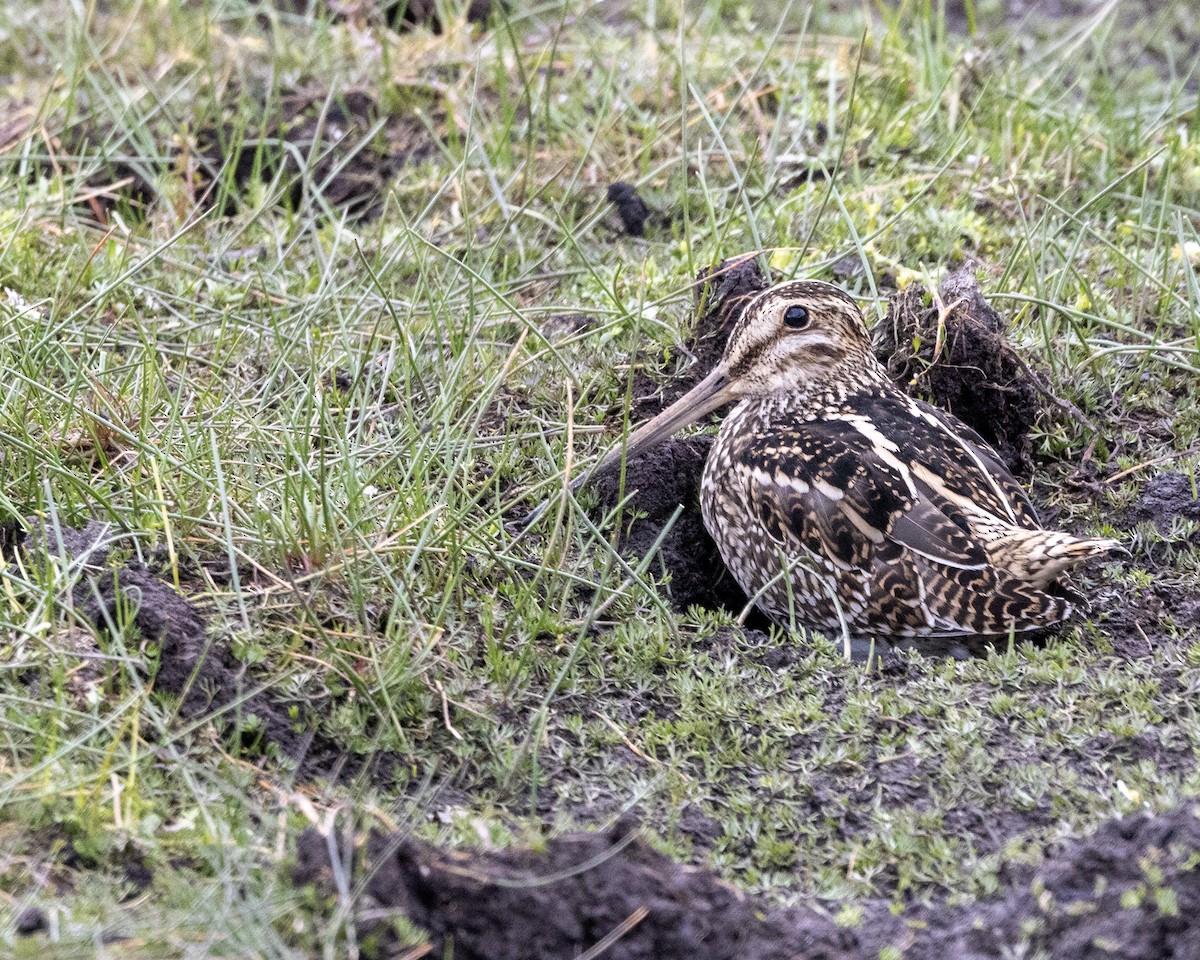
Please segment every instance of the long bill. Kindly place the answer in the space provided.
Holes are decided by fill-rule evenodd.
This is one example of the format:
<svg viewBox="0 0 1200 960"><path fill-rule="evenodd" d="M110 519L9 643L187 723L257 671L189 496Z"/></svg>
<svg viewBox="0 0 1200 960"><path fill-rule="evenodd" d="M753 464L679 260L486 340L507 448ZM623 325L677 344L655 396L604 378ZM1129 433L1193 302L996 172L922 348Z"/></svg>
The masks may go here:
<svg viewBox="0 0 1200 960"><path fill-rule="evenodd" d="M652 448L684 427L691 424L734 399L727 368L723 360L702 380L676 402L628 435L624 444L613 449L591 468L576 477L569 486L576 492L593 477L609 469L623 457L630 459ZM520 535L529 530L546 511L552 501L544 500L519 525Z"/></svg>
<svg viewBox="0 0 1200 960"><path fill-rule="evenodd" d="M616 447L607 454L590 470L577 479L573 487L581 486L592 477L603 473L621 460L622 455L628 460L651 449L680 430L733 400L734 396L726 364L722 360L708 375L677 401L629 434L624 444Z"/></svg>

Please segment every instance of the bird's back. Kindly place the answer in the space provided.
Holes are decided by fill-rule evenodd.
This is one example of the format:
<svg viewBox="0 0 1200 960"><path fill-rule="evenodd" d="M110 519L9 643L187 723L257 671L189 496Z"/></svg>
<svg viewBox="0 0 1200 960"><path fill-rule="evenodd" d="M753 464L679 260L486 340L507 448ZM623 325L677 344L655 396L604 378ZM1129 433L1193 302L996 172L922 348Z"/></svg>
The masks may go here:
<svg viewBox="0 0 1200 960"><path fill-rule="evenodd" d="M1072 605L1052 579L1066 565L1107 546L1043 530L1023 489L984 440L952 416L885 385L870 384L846 396L806 397L783 395L743 401L726 420L706 466L702 498L706 523L740 585L776 620L833 631L845 626L851 634L914 637L1001 635L1044 627L1066 618ZM1040 551L1050 559L1023 562ZM779 576L786 563L791 575Z"/></svg>

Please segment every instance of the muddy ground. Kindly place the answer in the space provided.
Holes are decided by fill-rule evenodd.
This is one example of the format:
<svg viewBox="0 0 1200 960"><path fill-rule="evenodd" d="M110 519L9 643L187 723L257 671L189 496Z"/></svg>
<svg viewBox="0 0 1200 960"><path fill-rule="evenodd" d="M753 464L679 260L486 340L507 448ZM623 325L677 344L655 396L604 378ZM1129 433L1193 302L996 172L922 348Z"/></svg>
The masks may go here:
<svg viewBox="0 0 1200 960"><path fill-rule="evenodd" d="M1072 960L1119 956L1126 960L1200 957L1200 806L1188 805L1157 815L1135 814L1106 824L1090 836L1064 843L1041 870L1013 873L998 896L968 905L911 905L896 914L888 901L861 902L858 922L838 924L831 916L837 905L815 904L778 908L742 894L707 871L677 864L639 840L636 825L623 821L608 831L563 835L538 852L526 849L445 851L403 835L371 834L360 855L348 840L309 831L300 839L295 880L332 890L331 862L347 869L364 887L365 931L380 930L381 955L395 955L381 919L396 911L428 931L434 957L451 952L462 960L558 960L585 955L617 960L785 960L873 960L889 949L909 960L986 960L1027 956Z"/></svg>
<svg viewBox="0 0 1200 960"><path fill-rule="evenodd" d="M38 171L78 167L73 157L94 157L88 168L78 170L83 180L83 203L101 224L117 209L125 215L144 216L155 202L173 202L174 189L164 189L167 180L181 176L186 204L227 214L234 213L254 181L277 187L272 201L295 210L309 203L318 214L328 210L353 218L372 218L380 213L391 180L400 169L432 156L437 144L415 109L383 105L374 93L360 89L333 91L301 83L272 96L236 89L224 92L221 120L202 123L186 138L169 138L156 156L129 158L134 151L91 121L64 123L46 143L53 156ZM17 113L20 134L27 134L34 113ZM441 111L431 106L428 115L436 125L445 119Z"/></svg>
<svg viewBox="0 0 1200 960"><path fill-rule="evenodd" d="M133 560L115 567L108 563L113 548L121 544L121 536L109 525L91 522L81 529L53 525L30 518L22 524L13 523L0 530L0 550L21 552L26 563L39 564L51 557L69 563L77 575L72 599L80 613L102 632L123 631L132 625L140 639L154 648L153 665L143 664L145 677L155 691L177 698L180 716L185 719L211 718L245 758L271 757L291 762L298 780L331 779L360 775L384 779L394 759L386 754L356 755L311 731L315 725L307 704L281 699L260 688L233 655L226 637L208 630L208 618L200 605L175 589L158 571ZM88 671L86 664L100 653L93 636L79 632L81 647L72 651L86 666L77 679L80 683L104 682L100 671ZM201 592L200 580L184 577L181 586Z"/></svg>

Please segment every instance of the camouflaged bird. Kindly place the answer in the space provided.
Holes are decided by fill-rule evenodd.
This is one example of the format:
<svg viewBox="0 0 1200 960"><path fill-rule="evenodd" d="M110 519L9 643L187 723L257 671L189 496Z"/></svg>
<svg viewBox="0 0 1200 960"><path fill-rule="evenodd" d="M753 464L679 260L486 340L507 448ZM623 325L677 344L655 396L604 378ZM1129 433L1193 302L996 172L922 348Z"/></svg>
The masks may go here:
<svg viewBox="0 0 1200 960"><path fill-rule="evenodd" d="M704 522L738 584L773 620L837 635L905 639L1006 636L1053 625L1070 615L1073 601L1056 580L1070 565L1118 546L1115 541L1081 538L1042 528L1024 491L984 439L952 415L900 392L874 357L863 315L851 297L826 282L801 281L779 284L754 297L733 329L721 362L686 395L629 436L623 450L631 458L728 402L736 404L723 422L702 474L701 506ZM598 464L598 472L621 458L619 448Z"/></svg>

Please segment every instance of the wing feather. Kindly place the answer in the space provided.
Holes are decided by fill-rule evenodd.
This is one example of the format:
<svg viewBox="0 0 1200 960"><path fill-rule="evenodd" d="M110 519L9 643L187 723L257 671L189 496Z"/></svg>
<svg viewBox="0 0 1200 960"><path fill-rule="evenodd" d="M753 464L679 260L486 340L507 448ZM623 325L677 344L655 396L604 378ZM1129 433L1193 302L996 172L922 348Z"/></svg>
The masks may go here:
<svg viewBox="0 0 1200 960"><path fill-rule="evenodd" d="M912 400L917 413L944 433L947 442L945 446L948 460L960 468L970 465L968 461L976 463L991 488L975 492L980 504L1002 518L1010 517L1015 526L1038 529L1041 524L1024 488L1013 476L994 449L975 431L950 413L919 400Z"/></svg>
<svg viewBox="0 0 1200 960"><path fill-rule="evenodd" d="M848 420L834 419L805 425L804 433L770 437L748 450L750 497L756 511L781 544L791 536L812 553L831 560L840 568L870 571L879 548L889 541L936 564L967 570L983 570L988 560L981 544L973 537L962 513L949 501L940 501L933 490L916 482L903 465L880 450Z"/></svg>

